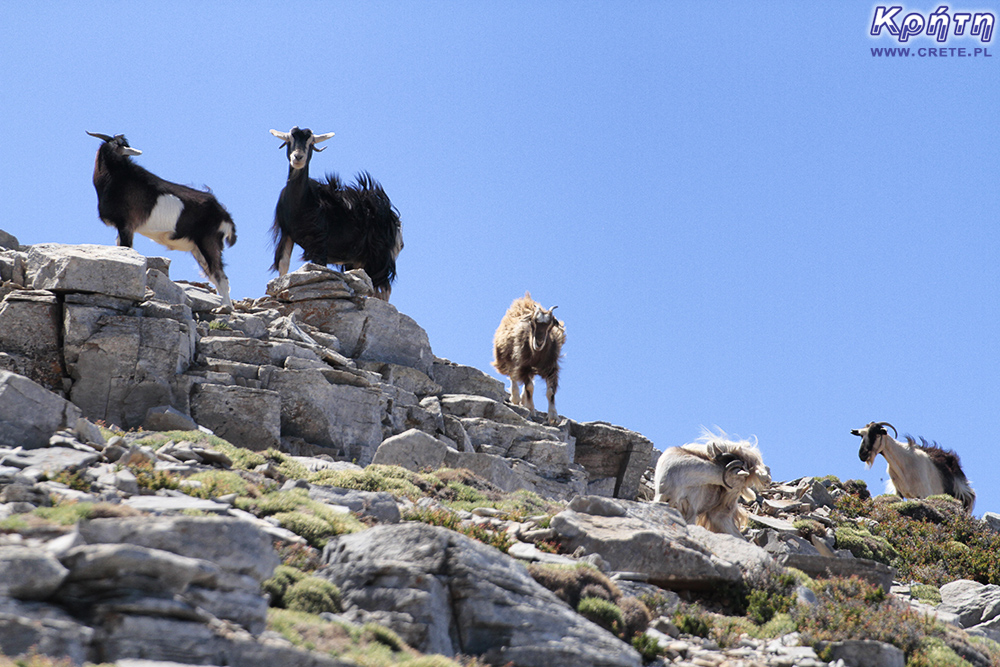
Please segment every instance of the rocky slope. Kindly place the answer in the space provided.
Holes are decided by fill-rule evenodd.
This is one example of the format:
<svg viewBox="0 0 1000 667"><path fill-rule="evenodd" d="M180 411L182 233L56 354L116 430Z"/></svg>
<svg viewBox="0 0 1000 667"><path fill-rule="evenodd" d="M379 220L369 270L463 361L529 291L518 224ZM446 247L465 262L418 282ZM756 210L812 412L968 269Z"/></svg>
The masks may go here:
<svg viewBox="0 0 1000 667"><path fill-rule="evenodd" d="M646 502L654 445L641 435L611 424L563 419L557 428L505 401L504 385L481 371L436 357L420 325L373 295L367 275L310 265L271 282L263 298L238 302L234 313L218 313L221 301L207 286L170 281L168 261L121 248L48 244L24 247L0 231L0 642L5 656L34 651L74 663L253 665L419 664L547 665L807 665L838 664L904 664L904 651L883 642L847 641L808 645L790 630L760 640L746 633L724 647L676 625L689 601L776 578L787 566L815 578L856 575L889 594L894 603L951 623L949 646L961 646L968 664L991 664L990 648L974 649L961 627L986 638L1000 638L997 587L961 581L942 587L937 608L915 600L890 567L847 551L833 533L836 499L850 490L831 480L806 479L776 484L756 503L749 542L686 525L671 508ZM335 604L289 631L280 576L302 577L335 592ZM329 634L382 636L392 656L361 659L347 651L314 650ZM557 568L584 562L604 573L585 595L546 582ZM601 597L640 618L629 630L578 611L579 597ZM805 607L818 604L806 586L789 588ZM638 649L620 638L642 632Z"/></svg>

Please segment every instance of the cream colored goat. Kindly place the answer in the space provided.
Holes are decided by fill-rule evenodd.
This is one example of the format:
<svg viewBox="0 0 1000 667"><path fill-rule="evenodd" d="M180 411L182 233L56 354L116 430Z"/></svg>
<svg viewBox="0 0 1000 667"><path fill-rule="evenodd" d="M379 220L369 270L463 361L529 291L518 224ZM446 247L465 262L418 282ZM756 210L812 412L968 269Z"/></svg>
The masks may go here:
<svg viewBox="0 0 1000 667"><path fill-rule="evenodd" d="M886 493L895 493L905 498L924 498L932 495L947 494L959 500L967 513L972 513L976 496L962 470L958 454L921 439L921 445L907 435L905 444L889 436L885 427L891 428L896 436L899 432L889 422L870 422L866 427L851 430L851 434L862 438L858 456L870 469L879 453L887 460L887 471L891 480L886 487Z"/></svg>
<svg viewBox="0 0 1000 667"><path fill-rule="evenodd" d="M699 440L682 446L667 449L658 460L654 477L655 502L664 502L679 510L687 523L694 523L712 531L742 537L741 531L747 524L747 512L738 505L741 498L751 503L756 497L755 490L761 490L770 484L770 474L755 444L749 441L732 441L723 433L715 434L705 431Z"/></svg>

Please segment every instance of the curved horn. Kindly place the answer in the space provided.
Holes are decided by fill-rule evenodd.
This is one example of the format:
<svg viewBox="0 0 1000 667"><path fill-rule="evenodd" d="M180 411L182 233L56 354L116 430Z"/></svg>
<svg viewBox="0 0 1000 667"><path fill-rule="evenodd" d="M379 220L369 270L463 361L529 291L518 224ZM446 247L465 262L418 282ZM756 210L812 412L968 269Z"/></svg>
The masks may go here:
<svg viewBox="0 0 1000 667"><path fill-rule="evenodd" d="M877 425L882 426L887 426L893 430L894 432L894 437L898 437L898 432L893 425L887 422L878 422Z"/></svg>
<svg viewBox="0 0 1000 667"><path fill-rule="evenodd" d="M89 132L91 131L84 131L89 135L102 140L106 142L112 140L112 137L104 134Z"/></svg>
<svg viewBox="0 0 1000 667"><path fill-rule="evenodd" d="M274 129L269 130L269 132L276 137L286 142L290 140L290 133L286 132L282 132Z"/></svg>
<svg viewBox="0 0 1000 667"><path fill-rule="evenodd" d="M318 135L314 134L313 137L313 143L317 144L327 140L336 135L332 131L331 133L321 134Z"/></svg>

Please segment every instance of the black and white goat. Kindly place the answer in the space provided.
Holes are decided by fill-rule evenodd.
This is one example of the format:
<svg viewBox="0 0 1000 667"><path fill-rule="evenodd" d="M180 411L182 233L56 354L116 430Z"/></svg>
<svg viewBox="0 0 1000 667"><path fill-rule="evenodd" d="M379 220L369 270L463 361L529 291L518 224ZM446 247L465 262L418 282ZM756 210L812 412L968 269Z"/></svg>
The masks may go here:
<svg viewBox="0 0 1000 667"><path fill-rule="evenodd" d="M289 132L269 131L282 141L281 147L287 147L289 166L287 182L278 199L272 231L275 247L275 261L271 268L283 276L287 273L293 248L297 244L303 249L302 259L313 263L341 265L345 269L364 269L371 279L379 297L388 301L396 271L396 260L403 247L403 238L398 213L381 186L366 173L359 174L354 185L344 184L335 174L328 174L325 184L309 178L309 165L313 152L325 150L315 145L331 138L334 133L314 134L308 129L301 129L295 126Z"/></svg>
<svg viewBox="0 0 1000 667"><path fill-rule="evenodd" d="M118 228L118 246L132 247L134 234L139 233L173 250L190 251L223 300L223 308L232 309L228 279L224 273L222 255L224 240L231 247L236 241L235 225L228 212L211 193L170 182L158 177L132 161L131 157L142 153L131 147L123 134L112 136L88 132L86 133L104 141L97 152L93 179L98 198L99 215L104 224Z"/></svg>
<svg viewBox="0 0 1000 667"><path fill-rule="evenodd" d="M557 305L545 310L532 299L530 293L526 292L525 296L515 300L504 315L494 337L494 360L492 364L498 371L511 378L511 402L515 405L522 405L533 413L535 409L533 401L533 376L538 375L547 381L548 419L550 424L557 424L558 418L554 398L558 387L559 361L565 338L565 325L552 315ZM523 402L519 393L518 384L524 384Z"/></svg>
<svg viewBox="0 0 1000 667"><path fill-rule="evenodd" d="M723 432L717 435L705 431L699 440L682 446L669 448L658 458L654 478L655 502L664 502L679 510L687 523L694 523L712 531L742 537L741 529L747 525L748 513L737 503L741 498L750 503L756 496L755 491L765 488L770 482L770 472L763 462L759 451L753 442L729 440Z"/></svg>
<svg viewBox="0 0 1000 667"><path fill-rule="evenodd" d="M851 430L851 434L862 438L858 456L870 469L878 454L882 454L886 461L890 480L886 488L887 493L895 493L905 498L924 498L932 495L947 494L959 500L967 513L972 513L976 496L961 468L959 456L953 451L944 449L921 438L921 444L911 437L905 435L906 443L902 443L889 436L885 427L889 427L898 436L897 430L889 422L871 422L864 427Z"/></svg>

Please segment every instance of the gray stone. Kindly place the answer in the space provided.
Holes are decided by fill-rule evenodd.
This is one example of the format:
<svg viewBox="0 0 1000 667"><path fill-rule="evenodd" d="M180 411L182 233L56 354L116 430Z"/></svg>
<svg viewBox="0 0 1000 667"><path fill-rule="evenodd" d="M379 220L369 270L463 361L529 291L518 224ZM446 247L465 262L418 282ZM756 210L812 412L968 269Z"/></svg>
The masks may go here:
<svg viewBox="0 0 1000 667"><path fill-rule="evenodd" d="M138 510L155 514L182 514L188 512L203 512L211 514L227 515L230 509L229 505L211 500L200 499L189 496L142 496L138 495L123 501L123 504Z"/></svg>
<svg viewBox="0 0 1000 667"><path fill-rule="evenodd" d="M357 363L359 368L380 374L385 383L390 384L410 392L418 396L426 396L439 394L442 390L441 386L435 382L425 373L413 368L397 364L367 361L362 361Z"/></svg>
<svg viewBox="0 0 1000 667"><path fill-rule="evenodd" d="M181 404L183 399L174 396L172 382L175 374L183 372L190 362L192 352L186 328L174 320L103 315L96 322L97 331L74 349L75 362L68 364L70 374L74 381L70 394L71 400L82 409L86 417L129 428L141 426L148 410L152 407Z"/></svg>
<svg viewBox="0 0 1000 667"><path fill-rule="evenodd" d="M164 273L157 269L151 268L147 268L146 277L146 286L153 291L155 300L171 304L176 304L190 307L191 301L184 290L175 283L170 280Z"/></svg>
<svg viewBox="0 0 1000 667"><path fill-rule="evenodd" d="M19 656L31 653L68 658L73 665L82 665L88 660L95 631L79 622L57 607L42 604L5 599L0 604L0 653L7 656Z"/></svg>
<svg viewBox="0 0 1000 667"><path fill-rule="evenodd" d="M582 547L586 554L598 553L615 571L638 572L647 575L649 582L671 589L706 589L722 583L733 583L741 581L742 573L738 565L714 553L690 536L689 530L679 513L663 504L635 503L620 501L627 509L627 516L601 516L566 510L551 518L550 527L559 532L559 540L565 550L573 552Z"/></svg>
<svg viewBox="0 0 1000 667"><path fill-rule="evenodd" d="M1000 587L991 584L986 585L970 580L961 579L944 585L940 588L942 601L938 608L942 611L955 614L961 627L971 627L990 620L1000 615Z"/></svg>
<svg viewBox="0 0 1000 667"><path fill-rule="evenodd" d="M158 516L117 519L95 519L78 524L79 533L87 543L127 543L154 549L160 549L183 556L208 561L229 572L249 576L258 581L270 577L279 560L268 536L255 526L234 518L175 516Z"/></svg>
<svg viewBox="0 0 1000 667"><path fill-rule="evenodd" d="M197 384L192 392L190 400L192 418L199 424L210 429L218 436L237 446L258 451L280 446L281 424L281 397L274 391L236 386Z"/></svg>
<svg viewBox="0 0 1000 667"><path fill-rule="evenodd" d="M444 462L448 447L438 439L421 431L414 429L409 429L403 433L389 438L381 443L375 453L372 464L397 465L416 472L435 470L441 467Z"/></svg>
<svg viewBox="0 0 1000 667"><path fill-rule="evenodd" d="M26 285L25 266L26 254L13 250L0 250L0 283L9 282L22 287Z"/></svg>
<svg viewBox="0 0 1000 667"><path fill-rule="evenodd" d="M574 461L584 467L592 480L614 477L616 481L614 497L632 500L636 498L643 474L650 467L653 448L652 442L640 434L602 422L578 423L570 420L570 433L576 440Z"/></svg>
<svg viewBox="0 0 1000 667"><path fill-rule="evenodd" d="M445 466L451 468L463 468L471 471L508 493L523 489L534 490L532 486L524 480L522 476L515 472L509 462L503 458L495 455L480 453L468 453L448 449L445 453Z"/></svg>
<svg viewBox="0 0 1000 667"><path fill-rule="evenodd" d="M816 649L830 658L831 662L841 660L846 667L905 667L905 653L897 647L889 644L872 640L846 640L833 642L818 642Z"/></svg>
<svg viewBox="0 0 1000 667"><path fill-rule="evenodd" d="M47 598L62 584L69 571L51 554L39 550L16 546L0 546L0 595L25 600L42 600Z"/></svg>
<svg viewBox="0 0 1000 667"><path fill-rule="evenodd" d="M47 291L16 291L7 295L0 303L0 350L8 354L22 357L21 368L27 376L51 390L62 391L64 369L61 360L61 309L54 294Z"/></svg>
<svg viewBox="0 0 1000 667"><path fill-rule="evenodd" d="M6 454L0 459L3 465L20 468L24 474L34 477L41 475L54 476L62 472L74 472L88 467L100 460L101 455L93 451L86 452L64 447L47 447ZM0 392L0 403L3 403L3 394Z"/></svg>
<svg viewBox="0 0 1000 667"><path fill-rule="evenodd" d="M344 449L350 458L362 465L369 465L382 439L383 408L380 393L374 389L330 384L319 371L300 371L278 370L271 375L266 388L279 393L281 398L281 436L299 437L313 444Z"/></svg>
<svg viewBox="0 0 1000 667"><path fill-rule="evenodd" d="M24 376L0 370L0 446L32 448L46 447L52 433L60 429L71 427L82 414L79 408Z"/></svg>
<svg viewBox="0 0 1000 667"><path fill-rule="evenodd" d="M284 314L295 314L298 319L336 337L341 342L343 355L363 361L374 361L412 367L430 376L434 358L426 332L411 318L398 312L393 305L379 299L367 298L358 300L330 299L317 299L284 304L283 309Z"/></svg>
<svg viewBox="0 0 1000 667"><path fill-rule="evenodd" d="M111 591L121 588L179 593L184 591L191 582L209 581L218 576L216 566L203 560L178 555L167 551L130 544L87 544L70 549L61 559L62 564L70 571L66 578L67 584L77 584L72 587L73 593L95 593Z"/></svg>
<svg viewBox="0 0 1000 667"><path fill-rule="evenodd" d="M476 368L454 363L444 359L436 359L433 365L432 376L437 383L441 386L443 394L468 394L482 396L495 401L504 401L507 396L504 383Z"/></svg>
<svg viewBox="0 0 1000 667"><path fill-rule="evenodd" d="M19 250L20 246L17 238L13 235L0 229L0 248L13 250L15 251Z"/></svg>
<svg viewBox="0 0 1000 667"><path fill-rule="evenodd" d="M347 507L354 513L363 518L369 518L381 524L390 524L397 523L402 519L397 502L391 494L384 492L367 492L320 485L311 485L308 488L310 498L332 505L339 505Z"/></svg>
<svg viewBox="0 0 1000 667"><path fill-rule="evenodd" d="M106 441L98 426L86 419L81 417L76 422L74 428L74 432L81 442L94 445L101 449L106 445Z"/></svg>
<svg viewBox="0 0 1000 667"><path fill-rule="evenodd" d="M184 431L197 430L198 424L190 417L170 406L158 406L148 410L142 425L145 430L154 431L163 431L180 430Z"/></svg>
<svg viewBox="0 0 1000 667"><path fill-rule="evenodd" d="M60 292L91 292L138 301L144 300L146 284L146 259L133 249L123 247L87 245L37 244L29 247L27 254L26 274L28 285L35 289L45 289Z"/></svg>
<svg viewBox="0 0 1000 667"><path fill-rule="evenodd" d="M192 311L197 312L210 312L222 306L222 297L217 294L212 287L205 283L193 283L186 281L176 281L176 283L183 291L189 300Z"/></svg>
<svg viewBox="0 0 1000 667"><path fill-rule="evenodd" d="M324 548L323 559L328 564L319 574L341 587L344 608L361 620L385 623L418 651L454 656L458 653L480 656L488 664L508 664L527 667L560 665L589 666L641 665L639 655L629 646L582 617L533 580L521 565L498 551L450 530L416 523L405 523L394 526L377 526L364 532L336 537Z"/></svg>

